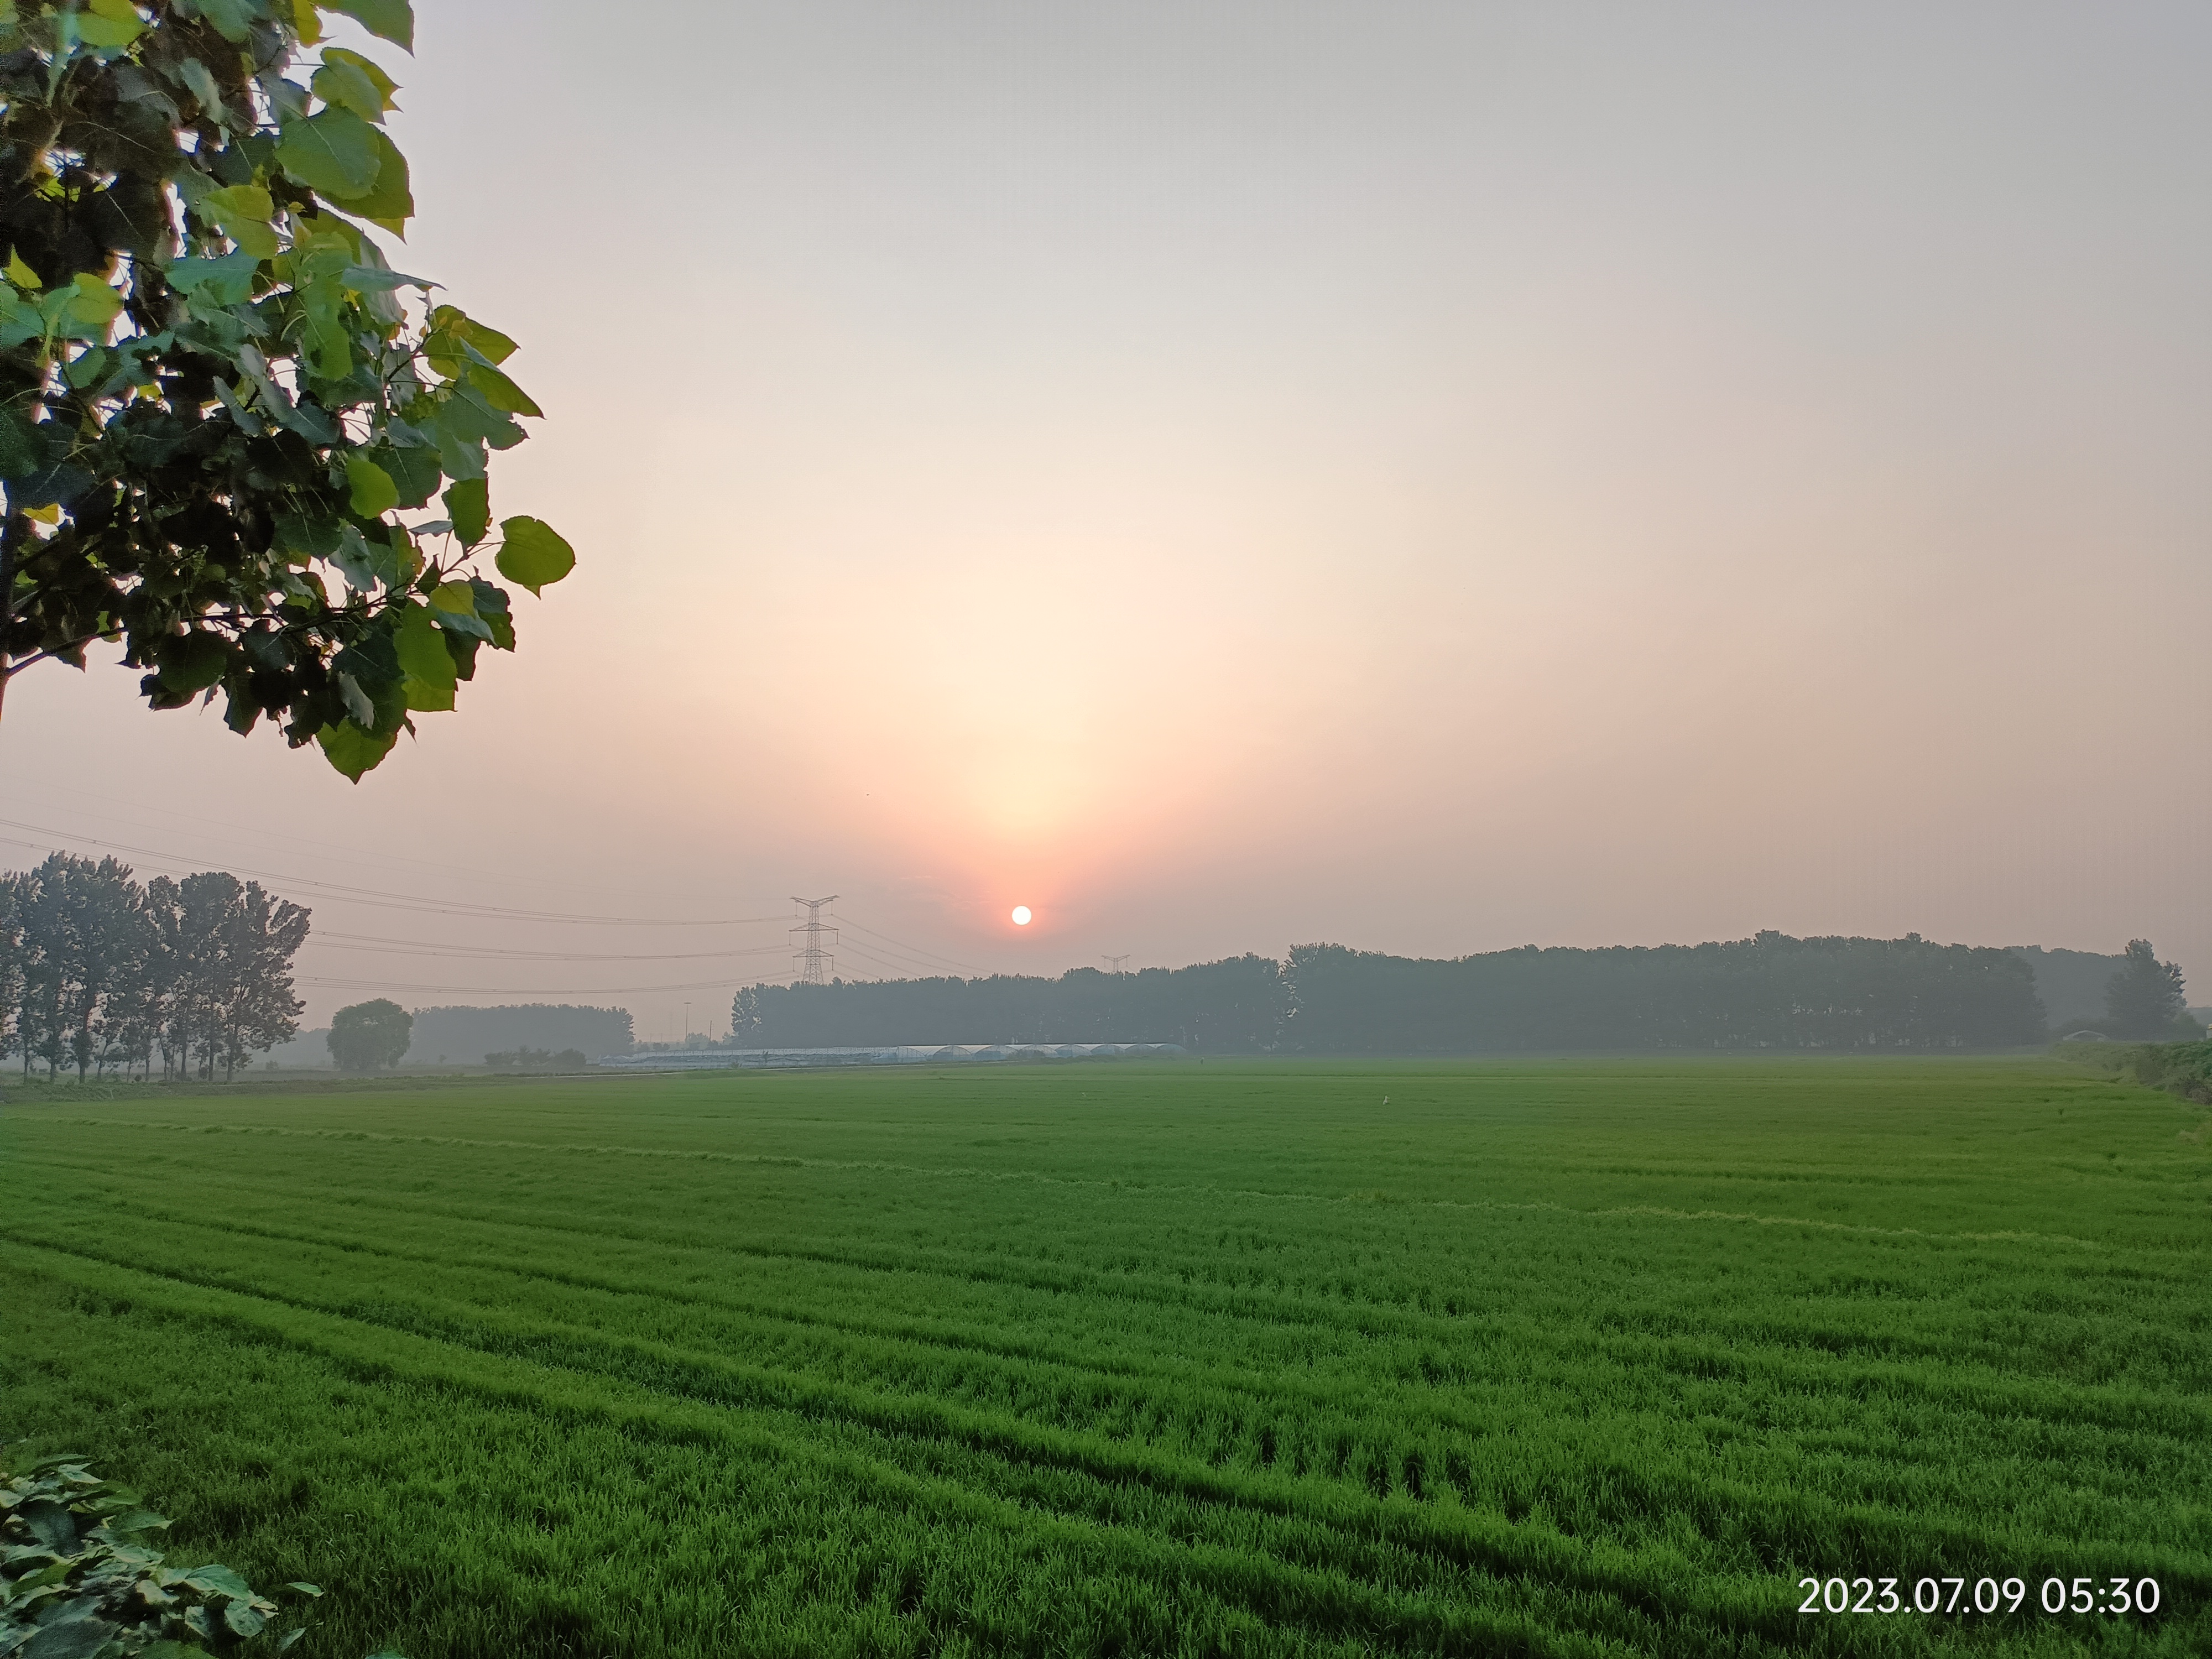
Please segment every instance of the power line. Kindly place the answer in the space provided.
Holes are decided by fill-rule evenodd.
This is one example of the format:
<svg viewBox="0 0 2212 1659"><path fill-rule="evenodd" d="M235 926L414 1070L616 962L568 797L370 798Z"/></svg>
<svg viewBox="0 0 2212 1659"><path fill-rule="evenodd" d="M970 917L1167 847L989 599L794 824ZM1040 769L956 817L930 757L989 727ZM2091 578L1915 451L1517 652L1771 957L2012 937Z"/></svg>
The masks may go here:
<svg viewBox="0 0 2212 1659"><path fill-rule="evenodd" d="M982 974L988 971L975 965L933 953L871 929L848 918L840 918L844 927L879 940L921 960L976 974Z"/></svg>
<svg viewBox="0 0 2212 1659"><path fill-rule="evenodd" d="M291 849L304 849L320 858L335 858L352 865L368 860L388 866L405 866L448 877L465 876L530 887L553 888L559 883L518 877L511 872L493 872L456 865L449 860L418 859L386 850L336 842L325 836L306 837L259 825L246 825L182 811L160 802L137 798L124 801L64 783L47 786L52 792L99 803L102 808L127 807L126 823L132 814L143 818L149 811L180 823L204 825L226 833L226 838L241 836L258 842L281 843ZM93 814L107 819L119 816L105 809ZM162 834L165 826L147 826Z"/></svg>
<svg viewBox="0 0 2212 1659"><path fill-rule="evenodd" d="M733 989L753 981L737 976L677 985L562 988L405 984L371 980L301 975L295 984L321 989L431 994L508 995L559 997L582 995L647 995L704 990Z"/></svg>
<svg viewBox="0 0 2212 1659"><path fill-rule="evenodd" d="M765 925L782 917L655 918L544 911L397 894L248 866L233 866L232 873L282 885L311 899L479 921L547 923L568 926L728 927ZM428 945L373 935L322 930L311 936L311 945L366 954L410 954L432 958L520 963L531 961L586 963L712 961L775 953L785 947L765 945L706 952L634 953L546 951L450 944ZM97 836L69 835L28 822L0 817L0 826L49 838L34 842L0 834L0 843L40 852L87 846L186 872L205 867L206 860ZM878 942L870 948L846 945L847 951L892 973L987 972L841 917L842 925ZM822 927L818 913L838 896L793 902L809 907L809 921L787 931L807 938L793 956L800 982L823 982L834 970L836 958L821 943L838 944L838 929ZM393 985L353 978L307 977L298 982L325 988L465 993L563 994L530 988ZM589 993L649 994L685 987L588 988ZM747 982L714 981L710 986Z"/></svg>
<svg viewBox="0 0 2212 1659"><path fill-rule="evenodd" d="M368 954L391 954L478 960L591 963L617 962L706 961L779 953L787 947L770 945L746 947L719 951L682 953L589 953L525 950L454 945L427 945L332 932L312 933L310 943L329 949Z"/></svg>
<svg viewBox="0 0 2212 1659"><path fill-rule="evenodd" d="M842 945L840 951L840 959L848 961L855 957L893 978L912 978L910 970L896 962L885 961L855 945L848 943ZM870 976L881 979L881 975Z"/></svg>
<svg viewBox="0 0 2212 1659"><path fill-rule="evenodd" d="M918 977L941 977L948 971L940 965L908 957L900 951L872 943L865 947L853 942L845 942L841 948L848 954L858 953L908 976ZM848 931L860 931L847 920L845 926Z"/></svg>
<svg viewBox="0 0 2212 1659"><path fill-rule="evenodd" d="M231 872L328 896L335 901L478 920L538 921L572 925L667 927L709 927L761 925L783 920L775 916L675 919L607 916L537 911L456 901L429 901L239 865ZM76 842L188 869L200 862L155 850L89 836L64 836L43 826L0 817L0 827L25 830L53 839L33 842L0 835L0 843L51 850Z"/></svg>

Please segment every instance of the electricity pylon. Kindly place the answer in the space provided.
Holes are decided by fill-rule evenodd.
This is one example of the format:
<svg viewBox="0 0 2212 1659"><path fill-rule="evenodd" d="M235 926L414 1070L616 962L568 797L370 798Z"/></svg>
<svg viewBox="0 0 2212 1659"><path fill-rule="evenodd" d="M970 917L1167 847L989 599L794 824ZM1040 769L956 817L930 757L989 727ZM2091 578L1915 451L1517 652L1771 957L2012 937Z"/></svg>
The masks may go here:
<svg viewBox="0 0 2212 1659"><path fill-rule="evenodd" d="M1125 963L1130 959L1129 953L1116 956L1102 954L1102 959L1109 964L1109 972L1119 975L1126 972Z"/></svg>
<svg viewBox="0 0 2212 1659"><path fill-rule="evenodd" d="M838 895L816 899L793 897L793 905L805 906L808 912L805 922L787 931L795 936L803 936L803 941L794 953L794 975L798 983L819 985L826 983L830 971L834 969L834 957L823 949L823 936L827 932L830 945L836 944L836 929L824 929L819 919L823 907L834 903Z"/></svg>

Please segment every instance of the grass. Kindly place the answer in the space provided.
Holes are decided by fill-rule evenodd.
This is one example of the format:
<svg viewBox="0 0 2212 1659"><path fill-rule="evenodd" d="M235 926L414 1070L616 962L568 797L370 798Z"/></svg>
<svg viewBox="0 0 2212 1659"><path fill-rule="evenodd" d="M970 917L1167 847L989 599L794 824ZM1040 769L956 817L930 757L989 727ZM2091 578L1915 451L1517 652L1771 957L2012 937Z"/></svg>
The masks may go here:
<svg viewBox="0 0 2212 1659"><path fill-rule="evenodd" d="M1145 1065L459 1083L306 1092L18 1091L0 1117L0 1436L82 1451L179 1520L172 1556L226 1559L258 1584L304 1577L331 1588L302 1653L351 1658L386 1640L411 1655L1048 1654L2191 1654L2212 1650L2212 1160L2203 1108L2038 1060ZM1996 1617L1800 1615L1803 1576L2022 1577L2027 1608ZM2156 1577L2163 1607L2150 1619L2036 1612L2045 1577Z"/></svg>

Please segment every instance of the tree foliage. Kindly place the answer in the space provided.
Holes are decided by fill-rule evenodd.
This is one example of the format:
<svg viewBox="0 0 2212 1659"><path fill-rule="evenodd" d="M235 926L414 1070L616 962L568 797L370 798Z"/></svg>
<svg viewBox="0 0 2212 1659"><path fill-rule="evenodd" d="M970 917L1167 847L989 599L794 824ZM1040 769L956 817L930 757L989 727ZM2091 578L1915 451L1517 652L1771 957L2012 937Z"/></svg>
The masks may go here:
<svg viewBox="0 0 2212 1659"><path fill-rule="evenodd" d="M1808 1048L1833 1051L2008 1048L2043 1042L2047 1025L2030 964L2002 949L1937 944L1911 933L1901 939L1795 937L1768 930L1745 939L1687 945L1586 949L1523 947L1443 961L1413 960L1322 945L1294 948L1286 964L1293 1006L1287 1030L1292 1045L1311 1054Z"/></svg>
<svg viewBox="0 0 2212 1659"><path fill-rule="evenodd" d="M410 1047L413 1018L404 1008L386 999L376 999L339 1010L334 1017L326 1041L337 1066L342 1070L366 1072L397 1066Z"/></svg>
<svg viewBox="0 0 2212 1659"><path fill-rule="evenodd" d="M223 1565L173 1566L164 1559L170 1520L146 1508L139 1493L94 1474L76 1455L61 1454L38 1459L18 1471L0 1462L0 1654L23 1659L185 1659L212 1654L239 1658L288 1652L306 1632L304 1624L286 1625L278 1602L253 1590L237 1572ZM314 1583L294 1580L284 1589L315 1599L324 1592ZM402 1659L388 1652L371 1659Z"/></svg>
<svg viewBox="0 0 2212 1659"><path fill-rule="evenodd" d="M2046 1030L2031 966L2007 951L1905 939L1798 939L1769 932L1748 939L1685 946L1510 950L1449 960L1414 960L1330 945L1298 945L1281 962L1255 955L1185 968L1112 975L1080 968L1056 978L999 976L750 988L733 1000L732 1045L767 1047L1096 1041L1175 1042L1200 1053L1439 1054L1554 1050L2002 1048L2041 1042Z"/></svg>
<svg viewBox="0 0 2212 1659"><path fill-rule="evenodd" d="M413 208L407 162L383 128L397 86L371 58L322 41L320 13L339 13L411 51L412 11L400 0L0 0L0 426L7 515L0 537L0 679L47 658L82 665L93 641L118 640L155 708L224 696L228 725L243 734L266 715L355 781L380 761L416 713L451 708L482 647L514 648L509 594L477 568L487 554L501 576L535 592L568 573L573 550L536 517L490 518L486 453L518 444L538 408L506 373L514 341L432 295L433 283L394 271L366 225L402 235Z"/></svg>
<svg viewBox="0 0 2212 1659"><path fill-rule="evenodd" d="M141 887L123 864L57 853L33 870L0 875L0 1057L20 1053L27 1073L34 1062L79 1073L150 1067L158 1051L165 1074L231 1075L250 1055L295 1036L301 1004L292 995L291 961L307 937L310 912L222 872L155 879Z"/></svg>
<svg viewBox="0 0 2212 1659"><path fill-rule="evenodd" d="M2186 1018L2185 980L2179 965L2159 961L2151 941L2137 939L2128 943L2121 967L2109 979L2106 994L2108 1036L2124 1039L2159 1039L2197 1035L2197 1027Z"/></svg>
<svg viewBox="0 0 2212 1659"><path fill-rule="evenodd" d="M487 1006L433 1006L413 1010L412 1053L435 1064L490 1062L491 1054L538 1049L557 1052L573 1048L591 1057L629 1052L634 1045L632 1018L627 1010L562 1004L532 1004Z"/></svg>
<svg viewBox="0 0 2212 1659"><path fill-rule="evenodd" d="M746 988L732 998L731 1046L776 1048L855 1045L1125 1041L1170 1042L1205 1053L1264 1053L1279 1046L1287 1004L1282 964L1267 957L1248 956L1172 969L1152 968L1133 974L1109 975L1085 967L1053 979L1023 975Z"/></svg>

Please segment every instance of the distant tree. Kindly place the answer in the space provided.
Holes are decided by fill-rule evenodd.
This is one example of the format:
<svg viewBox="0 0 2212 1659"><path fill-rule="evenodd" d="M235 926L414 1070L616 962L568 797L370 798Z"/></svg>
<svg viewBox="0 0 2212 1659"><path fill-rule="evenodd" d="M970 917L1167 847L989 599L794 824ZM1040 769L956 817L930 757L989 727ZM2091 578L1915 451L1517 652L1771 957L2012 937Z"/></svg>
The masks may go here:
<svg viewBox="0 0 2212 1659"><path fill-rule="evenodd" d="M2186 1018L2184 976L2179 964L2159 962L2150 941L2135 939L2127 945L2122 965L2108 981L2106 994L2107 1036L2130 1040L2160 1040L2195 1034L2193 1021L2183 1030Z"/></svg>
<svg viewBox="0 0 2212 1659"><path fill-rule="evenodd" d="M41 863L22 883L22 925L30 944L21 1013L33 1053L46 1062L50 1077L64 1066L74 1066L82 1081L121 1024L144 976L149 945L142 890L131 878L131 871L111 857L99 861L58 852Z"/></svg>
<svg viewBox="0 0 2212 1659"><path fill-rule="evenodd" d="M234 1010L256 996L247 943L240 935L244 885L226 872L209 872L189 876L165 894L156 885L149 903L167 902L174 908L170 925L155 932L169 933L171 942L162 969L167 982L164 1024L183 1069L210 1080L218 1064L234 1069L228 1040ZM289 971L283 989L289 1002Z"/></svg>
<svg viewBox="0 0 2212 1659"><path fill-rule="evenodd" d="M397 86L371 58L322 42L319 10L342 13L411 52L410 0L0 0L0 682L50 659L82 667L93 641L118 641L151 707L168 709L224 695L227 725L243 734L266 715L356 781L423 710L450 709L482 647L514 648L508 594L477 569L487 551L505 579L536 592L568 574L574 555L560 536L534 517L490 522L485 451L510 448L540 410L501 368L515 343L447 304L432 304L429 282L392 271L367 224L401 236L414 210L407 163L384 129ZM442 487L443 515L409 524L400 512L426 508Z"/></svg>
<svg viewBox="0 0 2212 1659"><path fill-rule="evenodd" d="M93 1068L149 1066L158 1046L166 1075L212 1075L217 1065L230 1075L252 1050L268 1048L295 1034L300 1004L292 996L291 959L307 939L309 912L223 872L204 872L177 881L160 876L142 888L120 863L56 854L32 870L0 876L0 1056L21 1051L27 1074L33 1060L46 1060L50 1074L71 1065L82 1079Z"/></svg>
<svg viewBox="0 0 2212 1659"><path fill-rule="evenodd" d="M147 980L149 1006L146 1021L149 1045L161 1050L164 1079L189 1073L191 1035L196 1024L185 971L191 951L180 884L167 877L156 877L148 883L146 908L151 936Z"/></svg>
<svg viewBox="0 0 2212 1659"><path fill-rule="evenodd" d="M272 897L255 882L240 883L225 872L212 872L188 879L210 884L212 981L207 1005L209 1066L221 1062L228 1079L252 1050L265 1051L296 1035L301 1003L293 996L289 962L307 939L310 913L303 907Z"/></svg>
<svg viewBox="0 0 2212 1659"><path fill-rule="evenodd" d="M412 1015L386 999L378 999L338 1010L334 1018L326 1041L337 1066L343 1070L364 1072L397 1066L408 1050L411 1041Z"/></svg>
<svg viewBox="0 0 2212 1659"><path fill-rule="evenodd" d="M20 1012L22 1005L27 951L21 910L21 877L11 872L0 875L0 1060L4 1060L21 1047Z"/></svg>
<svg viewBox="0 0 2212 1659"><path fill-rule="evenodd" d="M757 987L744 987L736 992L732 1005L729 1041L732 1047L743 1046L743 1041L757 1033L762 1024L760 993Z"/></svg>
<svg viewBox="0 0 2212 1659"><path fill-rule="evenodd" d="M414 1009L414 1046L423 1054L469 1065L483 1061L490 1054L533 1048L554 1052L573 1048L592 1055L626 1053L634 1047L631 1016L626 1010L568 1005L531 1004L494 1006L428 1006Z"/></svg>

